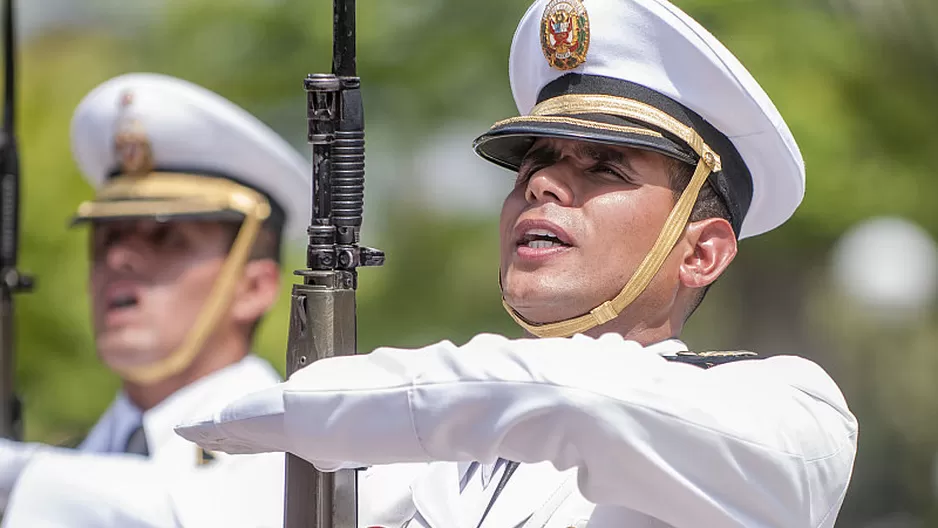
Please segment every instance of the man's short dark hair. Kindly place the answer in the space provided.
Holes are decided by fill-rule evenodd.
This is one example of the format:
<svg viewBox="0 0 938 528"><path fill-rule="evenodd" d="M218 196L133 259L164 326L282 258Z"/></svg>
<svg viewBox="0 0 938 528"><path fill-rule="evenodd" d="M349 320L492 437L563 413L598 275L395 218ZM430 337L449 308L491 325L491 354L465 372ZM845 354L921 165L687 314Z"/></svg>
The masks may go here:
<svg viewBox="0 0 938 528"><path fill-rule="evenodd" d="M254 260L271 259L279 265L281 264L281 235L279 229L265 224L259 231L250 254L247 260ZM240 225L235 228L234 236L236 236Z"/></svg>
<svg viewBox="0 0 938 528"><path fill-rule="evenodd" d="M711 185L707 183L702 187L690 216L689 222L695 222L711 218L721 218L730 221L730 216L728 208L724 202L716 193ZM689 184L695 171L695 167L675 159L669 157L669 183L676 203ZM702 302L710 287L709 285L700 290L686 312L684 319L688 319Z"/></svg>

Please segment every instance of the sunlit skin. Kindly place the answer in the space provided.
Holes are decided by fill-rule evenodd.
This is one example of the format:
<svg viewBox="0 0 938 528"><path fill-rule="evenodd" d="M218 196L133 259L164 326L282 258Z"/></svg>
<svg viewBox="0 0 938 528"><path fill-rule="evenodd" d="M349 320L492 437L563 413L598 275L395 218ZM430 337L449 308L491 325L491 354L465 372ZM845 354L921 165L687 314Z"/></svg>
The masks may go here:
<svg viewBox="0 0 938 528"><path fill-rule="evenodd" d="M216 222L158 222L150 220L96 222L91 231L91 262L89 286L95 339L98 355L105 364L115 370L151 364L172 354L182 343L210 293L225 260L232 238L232 228ZM250 350L250 328L275 302L279 288L279 270L273 259L251 261L246 265L229 308L192 364L180 374L154 384L140 385L125 380L124 387L131 400L142 409L151 408L183 386L243 358Z"/></svg>
<svg viewBox="0 0 938 528"><path fill-rule="evenodd" d="M618 295L655 242L676 201L669 180L669 159L650 151L569 140L539 138L526 155L514 187L503 204L500 224L501 246L501 275L505 300L528 321L536 323L555 322L579 316ZM646 345L679 335L697 291L716 280L735 257L737 246L731 225L725 220L714 218L691 223L647 289L617 318L586 333L595 336L612 331ZM563 245L547 248L529 248L523 235L533 229L547 229L558 236Z"/></svg>

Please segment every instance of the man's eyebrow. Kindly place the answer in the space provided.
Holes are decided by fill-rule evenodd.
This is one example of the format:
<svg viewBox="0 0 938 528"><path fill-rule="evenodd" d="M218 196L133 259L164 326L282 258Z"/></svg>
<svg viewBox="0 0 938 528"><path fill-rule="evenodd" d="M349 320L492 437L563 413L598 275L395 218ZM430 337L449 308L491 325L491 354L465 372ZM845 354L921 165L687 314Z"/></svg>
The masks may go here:
<svg viewBox="0 0 938 528"><path fill-rule="evenodd" d="M591 143L580 143L575 146L575 151L577 156L583 158L592 160L595 164L608 163L615 163L623 166L632 173L636 172L631 163L631 156L625 154L622 150L608 146Z"/></svg>
<svg viewBox="0 0 938 528"><path fill-rule="evenodd" d="M583 158L592 160L597 163L604 162L610 162L623 163L626 158L621 151L610 147L606 147L590 143L578 143L574 149L577 156Z"/></svg>
<svg viewBox="0 0 938 528"><path fill-rule="evenodd" d="M578 142L574 148L575 156L582 159L591 160L594 164L609 163L615 163L621 165L631 172L635 173L630 157L621 150L612 147L586 142ZM560 151L549 145L542 145L528 151L521 163L519 170L533 165L540 166L549 166L558 162L561 157Z"/></svg>
<svg viewBox="0 0 938 528"><path fill-rule="evenodd" d="M542 146L530 149L524 157L520 166L523 167L533 164L541 166L549 165L553 165L559 160L560 154L558 151L550 146L542 145Z"/></svg>

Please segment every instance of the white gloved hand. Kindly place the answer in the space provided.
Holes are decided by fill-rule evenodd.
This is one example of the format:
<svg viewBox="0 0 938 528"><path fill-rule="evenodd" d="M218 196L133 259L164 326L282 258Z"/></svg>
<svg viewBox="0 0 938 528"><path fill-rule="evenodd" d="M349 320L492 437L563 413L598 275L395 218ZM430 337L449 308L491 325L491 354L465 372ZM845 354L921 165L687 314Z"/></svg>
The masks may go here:
<svg viewBox="0 0 938 528"><path fill-rule="evenodd" d="M4 510L18 478L35 453L44 448L41 444L18 442L0 438L0 511Z"/></svg>
<svg viewBox="0 0 938 528"><path fill-rule="evenodd" d="M284 422L283 391L286 384L279 384L273 387L253 393L235 400L211 416L182 424L174 427L177 434L207 450L223 452L230 454L252 454L272 452L295 452L289 444ZM344 469L361 469L368 465L354 462L305 459L321 472L332 472Z"/></svg>
<svg viewBox="0 0 938 528"><path fill-rule="evenodd" d="M212 416L175 426L175 433L207 450L223 452L230 454L251 454L289 451L289 446L283 445L285 440L283 417L283 384L253 393L233 401Z"/></svg>

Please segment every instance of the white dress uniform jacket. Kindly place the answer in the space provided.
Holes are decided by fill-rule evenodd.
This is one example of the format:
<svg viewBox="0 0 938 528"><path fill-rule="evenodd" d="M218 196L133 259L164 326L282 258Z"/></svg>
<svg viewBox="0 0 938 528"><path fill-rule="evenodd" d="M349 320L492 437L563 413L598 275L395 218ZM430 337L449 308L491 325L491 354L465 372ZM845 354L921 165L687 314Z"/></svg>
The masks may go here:
<svg viewBox="0 0 938 528"><path fill-rule="evenodd" d="M52 448L38 450L25 467L16 483L3 519L3 526L13 528L70 527L282 527L283 491L283 454L268 454L234 457L219 453L204 454L202 450L174 434L173 427L181 421L203 414L247 390L259 390L276 384L281 379L269 364L254 356L249 356L238 363L207 376L175 393L156 407L141 414L122 393L97 423L78 451ZM142 422L148 440L149 458L122 453L129 435Z"/></svg>
<svg viewBox="0 0 938 528"><path fill-rule="evenodd" d="M460 348L447 341L418 350L379 349L370 354L321 360L297 372L284 384L237 399L208 419L176 428L180 434L209 448L234 453L291 451L327 470L357 464L373 466L361 475L360 527L475 528L505 466L497 469L482 492L467 499L459 481L473 459L489 464L500 458L522 462L485 519L483 527L612 528L817 528L833 526L851 476L856 449L857 423L836 385L820 367L805 359L786 356L735 362L706 369L663 359L685 347L677 340L646 348L610 333L597 339L580 336L563 339L515 340L482 334ZM411 463L433 461L428 470Z"/></svg>

